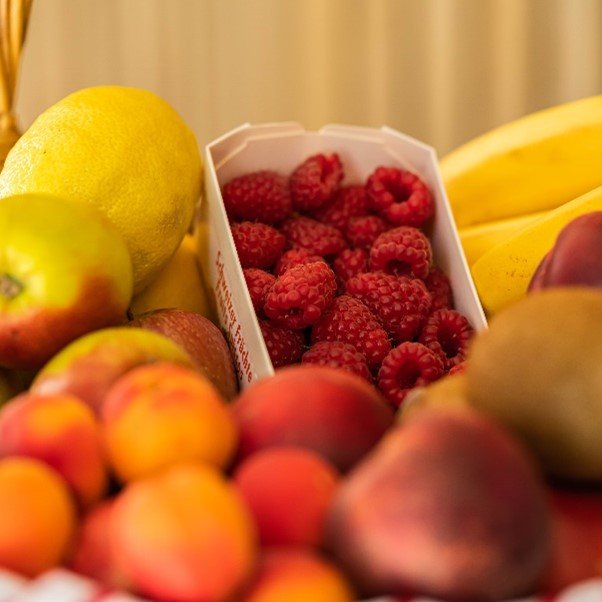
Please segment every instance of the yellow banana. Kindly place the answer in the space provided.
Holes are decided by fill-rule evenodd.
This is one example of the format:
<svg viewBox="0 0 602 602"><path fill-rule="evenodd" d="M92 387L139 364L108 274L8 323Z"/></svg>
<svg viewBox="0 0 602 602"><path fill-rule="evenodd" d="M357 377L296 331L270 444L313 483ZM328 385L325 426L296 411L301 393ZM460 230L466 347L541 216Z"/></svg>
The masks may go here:
<svg viewBox="0 0 602 602"><path fill-rule="evenodd" d="M562 105L529 115L495 129L460 147L442 159L441 170L457 225L461 227L552 209L602 184L602 94Z"/></svg>
<svg viewBox="0 0 602 602"><path fill-rule="evenodd" d="M602 210L602 185L574 200L550 212L528 225L519 232L496 246L477 260L472 267L472 275L483 306L488 314L492 315L510 303L522 297L526 292L532 276L540 261L553 246L560 231L571 221L582 214Z"/></svg>
<svg viewBox="0 0 602 602"><path fill-rule="evenodd" d="M459 234L464 252L469 265L473 264L484 254L488 251L540 217L544 216L548 212L537 213L490 222L460 229Z"/></svg>

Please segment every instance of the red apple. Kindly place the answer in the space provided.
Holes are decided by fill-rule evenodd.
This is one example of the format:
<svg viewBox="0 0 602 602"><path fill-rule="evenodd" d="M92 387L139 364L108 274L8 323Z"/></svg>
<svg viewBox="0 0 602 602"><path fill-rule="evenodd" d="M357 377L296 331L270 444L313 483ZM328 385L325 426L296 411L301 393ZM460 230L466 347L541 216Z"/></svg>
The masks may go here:
<svg viewBox="0 0 602 602"><path fill-rule="evenodd" d="M66 393L73 395L85 402L97 413L108 391L118 378L136 366L162 360L192 367L192 361L186 352L174 342L159 334L138 328L121 327L100 330L89 334L71 343L51 360L38 374L31 386L31 391L43 395Z"/></svg>
<svg viewBox="0 0 602 602"><path fill-rule="evenodd" d="M231 399L237 394L237 380L232 356L225 338L219 328L209 319L197 313L178 309L161 309L143 314L131 322L132 325L164 335L180 345L190 356L199 372L203 373L219 390L226 399Z"/></svg>

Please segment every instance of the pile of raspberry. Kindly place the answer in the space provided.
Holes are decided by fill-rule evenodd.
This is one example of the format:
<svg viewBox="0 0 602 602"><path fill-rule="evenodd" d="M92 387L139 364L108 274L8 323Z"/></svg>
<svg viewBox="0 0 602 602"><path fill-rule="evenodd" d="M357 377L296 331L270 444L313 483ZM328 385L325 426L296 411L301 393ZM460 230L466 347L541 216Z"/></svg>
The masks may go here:
<svg viewBox="0 0 602 602"><path fill-rule="evenodd" d="M378 166L363 184L342 185L344 170L338 154L315 154L296 167L289 177L268 170L250 173L229 181L221 190L247 286L274 368L301 362L331 366L350 371L375 384L394 406L399 406L412 388L430 383L449 372L461 370L473 330L467 319L453 308L452 290L448 278L433 262L431 244L424 231L435 212L431 191L416 174L396 167Z"/></svg>

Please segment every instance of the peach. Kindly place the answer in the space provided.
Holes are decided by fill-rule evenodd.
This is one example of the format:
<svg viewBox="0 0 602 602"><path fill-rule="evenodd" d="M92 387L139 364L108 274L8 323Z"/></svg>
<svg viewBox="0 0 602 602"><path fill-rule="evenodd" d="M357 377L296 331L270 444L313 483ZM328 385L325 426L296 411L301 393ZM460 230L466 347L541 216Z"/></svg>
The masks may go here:
<svg viewBox="0 0 602 602"><path fill-rule="evenodd" d="M208 465L198 463L178 465L159 475L131 483L116 499L111 518L111 548L119 568L138 592L154 599L184 602L211 602L224 600L235 594L247 581L255 569L257 554L257 534L251 515L236 489L221 476L218 471Z"/></svg>
<svg viewBox="0 0 602 602"><path fill-rule="evenodd" d="M0 461L0 567L31 577L36 576L58 564L64 559L71 541L75 527L76 513L73 502L66 485L57 473L44 464L34 459L26 458L7 458Z"/></svg>
<svg viewBox="0 0 602 602"><path fill-rule="evenodd" d="M556 490L552 490L550 496L552 515L552 558L541 587L543 591L554 594L575 583L597 577L602 577L602 495L598 493Z"/></svg>
<svg viewBox="0 0 602 602"><path fill-rule="evenodd" d="M110 499L103 502L95 507L86 514L81 521L69 563L69 568L77 572L109 587L124 589L128 587L127 581L117 568L116 562L112 555L109 536L111 516L114 500Z"/></svg>
<svg viewBox="0 0 602 602"><path fill-rule="evenodd" d="M171 363L157 363L136 368L120 378L109 391L101 408L101 415L108 455L115 472L122 481L128 481L146 476L182 461L204 461L218 468L227 466L235 450L237 435L235 424L222 396L208 379L186 368Z"/></svg>
<svg viewBox="0 0 602 602"><path fill-rule="evenodd" d="M337 567L310 551L297 548L275 548L266 551L261 559L258 573L243 600L245 602L352 602L355 598L352 588L345 577Z"/></svg>
<svg viewBox="0 0 602 602"><path fill-rule="evenodd" d="M473 410L432 410L426 409L402 427L394 430L339 488L332 506L327 529L328 541L337 558L366 594L418 594L446 600L478 600L487 601L518 597L534 590L545 568L550 552L550 526L549 511L542 481L522 447L505 431Z"/></svg>
<svg viewBox="0 0 602 602"><path fill-rule="evenodd" d="M102 449L99 427L90 408L78 399L69 395L63 394L45 396L28 393L19 396L4 406L0 412L0 456L26 456L35 458L51 466L61 475L72 489L80 505L84 507L92 505L102 497L107 487L107 470Z"/></svg>
<svg viewBox="0 0 602 602"><path fill-rule="evenodd" d="M290 447L282 447L263 450L246 459L238 468L234 476L234 481L253 514L258 527L261 543L265 545L296 545L319 546L323 545L325 520L329 506L338 485L339 477L336 470L318 455L308 450Z"/></svg>
<svg viewBox="0 0 602 602"><path fill-rule="evenodd" d="M247 388L233 404L233 412L240 430L240 457L244 457L269 446L293 445L313 450L342 471L349 469L373 447L394 421L393 412L374 387L358 376L332 368L317 366L299 365L278 370L275 376L261 380Z"/></svg>

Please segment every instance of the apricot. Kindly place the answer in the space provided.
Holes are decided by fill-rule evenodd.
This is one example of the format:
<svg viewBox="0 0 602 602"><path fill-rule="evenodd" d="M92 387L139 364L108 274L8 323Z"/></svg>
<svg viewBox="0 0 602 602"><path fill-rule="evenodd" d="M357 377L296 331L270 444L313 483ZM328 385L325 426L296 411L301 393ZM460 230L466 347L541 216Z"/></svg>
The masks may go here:
<svg viewBox="0 0 602 602"><path fill-rule="evenodd" d="M75 506L66 485L58 474L40 461L28 458L7 458L0 461L0 567L20 573L29 577L34 577L60 563L65 557L74 532L76 516Z"/></svg>
<svg viewBox="0 0 602 602"><path fill-rule="evenodd" d="M550 518L542 480L524 450L509 434L474 410L464 408L460 410L424 410L405 425L394 430L339 488L333 503L327 526L328 541L337 558L366 594L419 594L450 601L491 601L522 596L535 590L550 555Z"/></svg>
<svg viewBox="0 0 602 602"><path fill-rule="evenodd" d="M394 416L392 410L372 385L356 375L332 368L319 366L300 365L279 369L273 377L260 380L245 390L233 404L233 413L240 430L239 454L242 459L264 448L274 446L291 445L313 450L343 472L348 470L376 444L383 434L393 424Z"/></svg>
<svg viewBox="0 0 602 602"><path fill-rule="evenodd" d="M223 397L208 379L184 367L167 363L156 363L136 368L120 378L109 391L101 408L101 414L108 456L117 475L124 482L150 475L179 462L200 460L222 469L227 466L235 450L237 435L235 424Z"/></svg>
<svg viewBox="0 0 602 602"><path fill-rule="evenodd" d="M123 589L128 587L127 580L119 571L111 550L109 535L111 516L114 500L110 499L96 506L83 517L79 527L69 562L69 568L106 586L114 588Z"/></svg>
<svg viewBox="0 0 602 602"><path fill-rule="evenodd" d="M87 507L98 501L105 492L107 485L107 468L105 463L99 427L91 409L78 399L67 394L59 394L46 396L29 393L17 397L4 406L0 412L0 456L26 456L38 459L55 469L72 489L81 507Z"/></svg>
<svg viewBox="0 0 602 602"><path fill-rule="evenodd" d="M265 551L260 563L258 572L248 592L243 598L243 602L351 602L356 599L351 586L341 571L331 563L310 551L297 548L275 548Z"/></svg>
<svg viewBox="0 0 602 602"><path fill-rule="evenodd" d="M296 545L319 546L323 545L325 520L329 506L339 481L338 473L332 466L315 453L301 448L283 447L263 450L246 459L238 468L234 476L234 481L254 516L259 532L262 545Z"/></svg>
<svg viewBox="0 0 602 602"><path fill-rule="evenodd" d="M239 591L254 571L257 558L257 536L252 517L237 490L209 465L197 463L176 466L156 476L130 483L116 499L112 512L110 536L111 548L120 570L139 593L155 599L183 602L211 602L225 600Z"/></svg>

